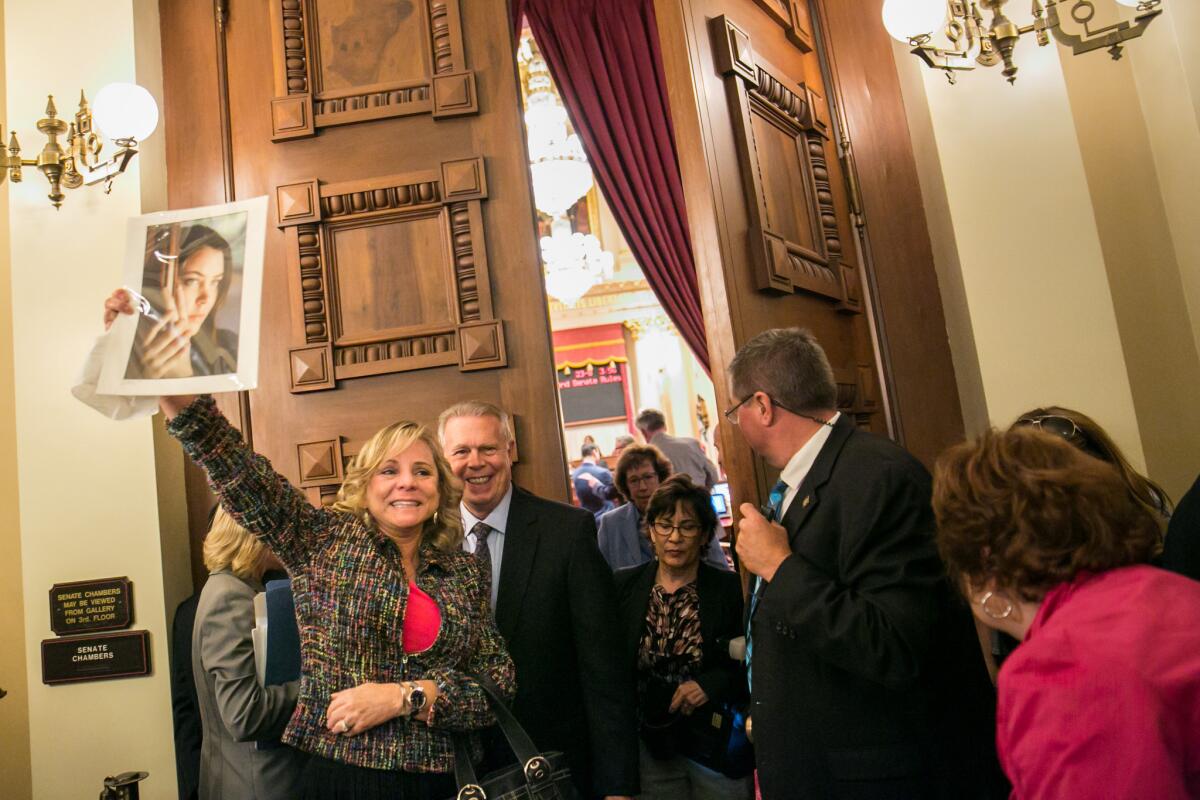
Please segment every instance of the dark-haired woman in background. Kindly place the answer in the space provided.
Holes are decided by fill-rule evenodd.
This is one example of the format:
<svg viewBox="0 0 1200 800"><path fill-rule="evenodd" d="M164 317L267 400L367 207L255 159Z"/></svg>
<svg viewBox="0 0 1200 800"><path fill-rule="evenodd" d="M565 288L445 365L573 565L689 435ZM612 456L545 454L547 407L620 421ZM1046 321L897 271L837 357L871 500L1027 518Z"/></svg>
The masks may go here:
<svg viewBox="0 0 1200 800"><path fill-rule="evenodd" d="M1200 607L1200 584L1145 564L1158 545L1160 527L1152 512L1133 497L1118 470L1051 435L1024 428L983 436L950 449L938 460L933 501L938 523L938 547L950 574L983 624L1023 640L999 670L997 724L997 748L1017 800L1115 797L1166 800L1200 797Z"/></svg>
<svg viewBox="0 0 1200 800"><path fill-rule="evenodd" d="M682 474L667 479L650 498L645 512L656 560L615 572L622 630L631 668L637 670L641 732L641 783L643 800L691 798L743 800L753 795L750 777L731 778L698 763L679 751L686 717L694 714L704 721L729 703L742 703L748 695L744 665L728 655L728 640L742 635L743 600L739 576L701 562L701 554L714 537L718 522L707 491Z"/></svg>

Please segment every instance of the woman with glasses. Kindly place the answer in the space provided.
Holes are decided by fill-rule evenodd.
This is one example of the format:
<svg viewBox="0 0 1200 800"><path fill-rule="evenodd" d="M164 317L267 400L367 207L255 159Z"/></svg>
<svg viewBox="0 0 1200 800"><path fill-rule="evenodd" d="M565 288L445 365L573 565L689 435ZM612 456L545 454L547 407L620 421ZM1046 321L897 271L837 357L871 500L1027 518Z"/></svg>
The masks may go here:
<svg viewBox="0 0 1200 800"><path fill-rule="evenodd" d="M667 479L648 500L645 515L656 558L642 565L620 570L615 574L623 639L629 665L637 674L643 800L659 798L748 798L753 794L748 765L732 755L745 757L747 748L736 709L749 698L744 666L729 656L729 640L742 635L743 601L739 576L702 563L701 555L715 535L718 522L707 491L682 474ZM724 727L713 732L713 725L718 719Z"/></svg>
<svg viewBox="0 0 1200 800"><path fill-rule="evenodd" d="M933 492L938 548L953 582L963 593L980 623L1022 640L999 672L996 740L999 757L1018 800L1057 800L1061 798L1200 798L1200 627L1200 584L1146 564L1160 537L1154 514L1131 496L1119 471L1052 436L1025 426L953 447L938 459Z"/></svg>
<svg viewBox="0 0 1200 800"><path fill-rule="evenodd" d="M654 559L654 548L646 526L645 513L651 497L672 472L671 462L653 445L631 444L625 448L618 461L614 478L615 488L627 502L599 517L598 542L602 554L613 570L643 564ZM729 571L728 561L720 545L718 537L714 536L706 547L702 548L702 560L725 571Z"/></svg>

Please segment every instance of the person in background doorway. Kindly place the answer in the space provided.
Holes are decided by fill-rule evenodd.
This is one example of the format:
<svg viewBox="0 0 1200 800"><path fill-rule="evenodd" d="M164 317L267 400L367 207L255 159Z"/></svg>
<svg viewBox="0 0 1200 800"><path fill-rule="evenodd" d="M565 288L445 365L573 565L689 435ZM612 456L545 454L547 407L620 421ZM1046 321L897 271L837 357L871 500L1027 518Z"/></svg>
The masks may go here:
<svg viewBox="0 0 1200 800"><path fill-rule="evenodd" d="M605 467L599 464L599 449L594 443L590 444L582 445L582 462L571 474L575 492L581 506L591 512L597 518L615 507L610 497L614 494L612 473Z"/></svg>
<svg viewBox="0 0 1200 800"><path fill-rule="evenodd" d="M614 447L611 456L614 460L614 462L618 462L621 455L625 448L635 443L635 438L629 434L621 434L616 437L614 441Z"/></svg>
<svg viewBox="0 0 1200 800"><path fill-rule="evenodd" d="M672 463L655 446L634 444L625 448L617 465L615 484L618 491L628 502L600 517L598 537L600 551L613 570L644 564L655 557L654 547L645 523L646 509L652 495L672 472ZM709 565L728 572L731 568L717 536L713 535L701 549L702 559Z"/></svg>
<svg viewBox="0 0 1200 800"><path fill-rule="evenodd" d="M982 623L1022 640L1000 669L996 736L1001 762L1012 783L1014 800L1059 800L1063 798L1200 798L1200 603L1200 583L1145 564L1159 543L1160 530L1155 511L1134 498L1117 469L1054 436L1025 426L952 447L938 460L933 497L938 547L950 573Z"/></svg>
<svg viewBox="0 0 1200 800"><path fill-rule="evenodd" d="M666 430L665 418L662 412L656 409L649 408L642 411L636 419L636 425L646 442L655 446L670 460L676 473L687 474L695 484L710 490L719 479L719 475L714 465L706 456L699 442L695 438L670 436Z"/></svg>
<svg viewBox="0 0 1200 800"><path fill-rule="evenodd" d="M588 434L583 437L582 446L591 445L596 446L597 461L596 462L598 465L611 472L611 468L609 464L602 454L593 436Z"/></svg>

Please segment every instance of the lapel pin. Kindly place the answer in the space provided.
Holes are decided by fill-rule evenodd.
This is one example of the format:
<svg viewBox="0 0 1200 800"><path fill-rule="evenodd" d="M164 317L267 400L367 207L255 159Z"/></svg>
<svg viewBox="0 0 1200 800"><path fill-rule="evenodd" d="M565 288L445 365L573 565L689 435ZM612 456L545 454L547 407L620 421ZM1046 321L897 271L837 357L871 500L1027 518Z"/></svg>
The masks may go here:
<svg viewBox="0 0 1200 800"><path fill-rule="evenodd" d="M802 508L807 508L811 500L811 496L806 495L802 501Z"/></svg>

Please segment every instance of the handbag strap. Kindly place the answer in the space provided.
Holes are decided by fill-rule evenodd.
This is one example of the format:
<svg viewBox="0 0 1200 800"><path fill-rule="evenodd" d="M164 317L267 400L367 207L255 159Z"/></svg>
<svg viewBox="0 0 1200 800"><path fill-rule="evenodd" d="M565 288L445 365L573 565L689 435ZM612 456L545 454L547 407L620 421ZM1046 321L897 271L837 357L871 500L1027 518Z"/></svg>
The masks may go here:
<svg viewBox="0 0 1200 800"><path fill-rule="evenodd" d="M517 758L525 779L531 788L550 779L550 766L546 758L539 753L532 740L505 703L497 686L488 676L480 674L468 676L480 685L497 720L498 726ZM471 759L466 736L462 734L452 735L455 757L455 780L459 787L459 800L483 800L486 796L481 788Z"/></svg>
<svg viewBox="0 0 1200 800"><path fill-rule="evenodd" d="M495 714L499 728L522 765L539 756L539 752L532 740L505 703L497 686L488 676L480 674L472 677L483 689Z"/></svg>

